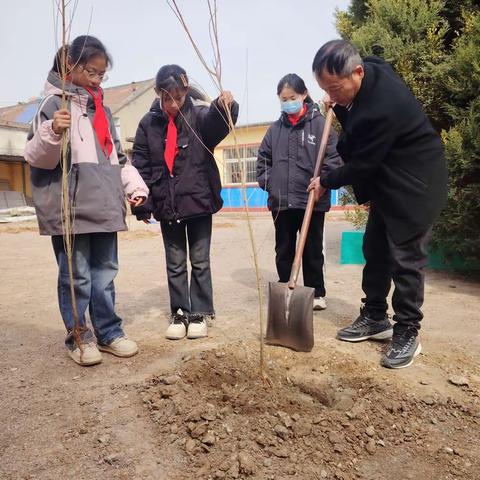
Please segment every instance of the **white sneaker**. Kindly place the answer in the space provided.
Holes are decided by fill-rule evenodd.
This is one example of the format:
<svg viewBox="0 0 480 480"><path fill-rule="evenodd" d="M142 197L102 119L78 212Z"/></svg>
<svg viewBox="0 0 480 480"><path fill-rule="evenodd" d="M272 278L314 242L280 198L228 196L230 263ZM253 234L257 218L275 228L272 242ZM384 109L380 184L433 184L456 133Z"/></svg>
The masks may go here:
<svg viewBox="0 0 480 480"><path fill-rule="evenodd" d="M314 299L313 306L313 310L317 311L321 310L325 310L327 307L325 297L315 297Z"/></svg>
<svg viewBox="0 0 480 480"><path fill-rule="evenodd" d="M83 353L77 345L72 351L67 347L67 352L70 357L78 364L82 366L88 366L98 364L102 361L102 356L95 343L91 342L90 343L82 344Z"/></svg>
<svg viewBox="0 0 480 480"><path fill-rule="evenodd" d="M187 338L190 339L194 339L203 338L208 336L208 330L207 323L204 316L200 314L194 314L189 316L189 320Z"/></svg>
<svg viewBox="0 0 480 480"><path fill-rule="evenodd" d="M166 331L165 335L167 339L176 340L184 338L187 334L188 318L181 309L178 309L176 314L172 316L170 324Z"/></svg>
<svg viewBox="0 0 480 480"><path fill-rule="evenodd" d="M104 345L98 344L98 349L102 351L107 352L119 357L130 357L138 353L138 346L136 342L125 337L119 337L111 342L109 345Z"/></svg>

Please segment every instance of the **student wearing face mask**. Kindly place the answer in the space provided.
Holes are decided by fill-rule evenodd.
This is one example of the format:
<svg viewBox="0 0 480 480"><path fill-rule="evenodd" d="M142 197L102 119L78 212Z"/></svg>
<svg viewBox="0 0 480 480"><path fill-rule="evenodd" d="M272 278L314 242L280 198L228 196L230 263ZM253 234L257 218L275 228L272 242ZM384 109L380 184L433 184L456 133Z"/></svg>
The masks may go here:
<svg viewBox="0 0 480 480"><path fill-rule="evenodd" d="M288 282L295 253L297 235L300 231L308 199L307 188L313 175L325 123L325 119L308 94L304 81L297 74L287 74L280 81L277 87L277 94L280 101L281 117L270 126L260 146L257 161L257 178L260 187L268 192L268 207L272 214L275 227L276 266L280 282ZM326 309L324 273L323 237L325 213L330 209L330 194L321 197L315 206L302 259L304 285L315 289L314 310L322 310ZM337 135L332 131L330 135L321 175L343 164L336 150Z"/></svg>

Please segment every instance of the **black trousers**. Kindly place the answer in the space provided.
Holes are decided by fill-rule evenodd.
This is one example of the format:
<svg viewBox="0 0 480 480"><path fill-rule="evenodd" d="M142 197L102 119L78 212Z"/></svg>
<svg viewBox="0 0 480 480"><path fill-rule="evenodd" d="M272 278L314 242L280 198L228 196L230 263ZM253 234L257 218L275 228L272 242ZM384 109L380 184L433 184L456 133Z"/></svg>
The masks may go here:
<svg viewBox="0 0 480 480"><path fill-rule="evenodd" d="M214 314L212 283L210 263L210 250L212 231L212 215L207 215L178 222L174 221L170 222L162 221L161 228L165 250L171 313L175 314L179 308L185 313L196 313L210 315ZM191 268L190 286L188 280L187 257L187 242Z"/></svg>
<svg viewBox="0 0 480 480"><path fill-rule="evenodd" d="M363 243L363 252L366 260L366 264L363 271L362 288L366 296L362 299L366 308L373 317L384 317L388 307L386 299L391 287L392 279L395 287L392 299L392 306L395 313L393 319L395 321L394 332L400 334L409 328L416 334L420 327L420 323L423 317L421 310L424 298L424 291L425 269L427 262L426 245L430 227L423 233L401 244L395 244L387 232L385 223L372 204L371 206Z"/></svg>
<svg viewBox="0 0 480 480"><path fill-rule="evenodd" d="M300 209L290 209L278 212L272 212L275 228L275 236L276 266L280 282L288 282L290 275L295 253L298 232L300 231L305 211ZM304 285L315 289L315 297L323 297L326 295L324 277L323 236L325 212L313 212L309 230L302 259Z"/></svg>

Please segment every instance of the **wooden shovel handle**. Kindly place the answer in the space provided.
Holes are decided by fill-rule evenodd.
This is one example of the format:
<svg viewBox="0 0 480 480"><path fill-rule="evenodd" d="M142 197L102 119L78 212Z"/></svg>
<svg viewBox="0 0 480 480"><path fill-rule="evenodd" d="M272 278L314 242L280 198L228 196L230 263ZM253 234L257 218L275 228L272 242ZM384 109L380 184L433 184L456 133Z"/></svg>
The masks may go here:
<svg viewBox="0 0 480 480"><path fill-rule="evenodd" d="M313 210L315 203L315 193L313 189L309 193L308 201L303 220L299 239L288 285L288 288L294 289L296 285L298 277L305 245ZM320 146L314 171L314 178L318 177L321 171L323 164L334 114L333 109L329 106L327 113Z"/></svg>

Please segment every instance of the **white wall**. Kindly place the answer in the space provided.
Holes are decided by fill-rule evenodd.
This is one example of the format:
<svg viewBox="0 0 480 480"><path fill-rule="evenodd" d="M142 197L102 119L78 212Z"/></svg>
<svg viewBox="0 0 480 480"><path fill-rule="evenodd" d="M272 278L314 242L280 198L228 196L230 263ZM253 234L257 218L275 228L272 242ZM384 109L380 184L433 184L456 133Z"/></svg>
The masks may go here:
<svg viewBox="0 0 480 480"><path fill-rule="evenodd" d="M126 142L126 138L134 137L139 123L142 118L150 109L155 98L155 94L152 87L126 106L113 114L119 135L122 146L125 150L131 150L133 144L129 142Z"/></svg>
<svg viewBox="0 0 480 480"><path fill-rule="evenodd" d="M23 157L23 152L25 147L27 135L28 132L11 126L0 125L0 155L17 156Z"/></svg>

